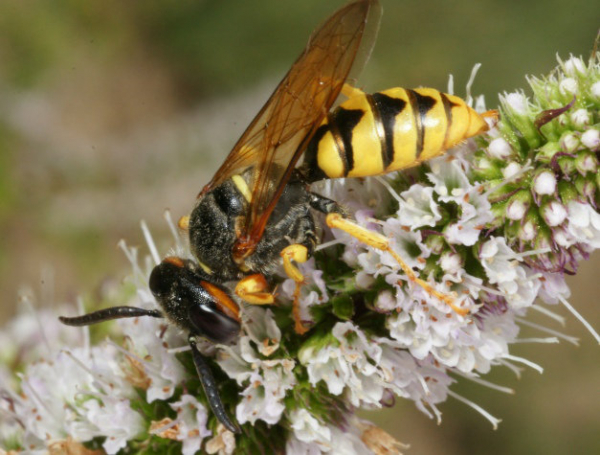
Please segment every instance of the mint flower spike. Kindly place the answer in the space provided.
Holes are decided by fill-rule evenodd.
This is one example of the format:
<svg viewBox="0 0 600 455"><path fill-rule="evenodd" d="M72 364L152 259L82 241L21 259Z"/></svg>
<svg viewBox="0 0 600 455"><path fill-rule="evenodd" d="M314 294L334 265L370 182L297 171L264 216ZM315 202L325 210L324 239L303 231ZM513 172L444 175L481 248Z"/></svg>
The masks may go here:
<svg viewBox="0 0 600 455"><path fill-rule="evenodd" d="M49 450L71 450L77 453L166 452L226 454L258 452L374 454L397 453L407 447L376 426L354 416L357 409L385 407L395 399L407 399L430 418L442 421L441 404L450 396L482 414L496 428L501 420L451 387L458 380L470 380L498 392L512 394L514 390L483 378L492 367L503 366L520 375L523 366L542 372L540 365L511 353L513 344L579 342L559 329L565 318L549 308L561 304L577 317L599 342L599 336L568 301L570 292L564 278L600 245L598 154L600 147L600 72L597 56L588 62L571 56L545 78L529 78L533 96L521 91L501 96L502 118L488 134L465 143L437 159L406 172L365 179L329 180L315 184L313 190L342 204L359 224L388 237L393 247L421 278L443 293L455 293L471 314L462 316L408 281L389 254L372 248L339 231L327 231L313 258L300 266L307 283L301 288L300 311L310 330L304 338L293 332L290 307L296 285L282 273L278 289L279 305L267 308L241 305L242 332L235 345L198 344L219 381L224 404L243 428L240 436L227 431L211 413L197 378L185 334L155 318L124 319L111 326L112 341L90 341L89 329L77 330L60 325L50 310L21 305L24 312L0 331L0 342L21 344L0 359L0 449L43 453ZM113 303L155 310L157 304L147 285L150 271L166 254L193 259L186 241L167 212L165 217L173 237L173 251L159 251L145 222L140 226L150 255L146 256L124 242L119 244L132 267L126 285L114 292ZM548 326L529 321L530 309L547 317ZM521 326L537 332L527 339L520 336ZM4 366L18 364L23 374L16 376ZM478 109L485 109L482 98L469 96ZM21 358L25 345L38 347ZM37 306L49 309L50 301Z"/></svg>

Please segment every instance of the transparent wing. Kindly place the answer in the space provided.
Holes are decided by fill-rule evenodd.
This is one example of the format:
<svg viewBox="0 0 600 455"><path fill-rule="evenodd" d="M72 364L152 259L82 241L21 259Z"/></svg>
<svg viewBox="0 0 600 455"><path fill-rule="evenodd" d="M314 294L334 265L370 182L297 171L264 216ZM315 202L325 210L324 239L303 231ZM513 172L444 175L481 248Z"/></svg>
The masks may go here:
<svg viewBox="0 0 600 455"><path fill-rule="evenodd" d="M253 249L260 239L269 217L305 147L337 98L359 52L365 62L374 41L380 12L378 0L361 0L349 4L336 12L311 35L308 45L236 144L224 163L207 186L203 189L203 193L219 185L232 176L250 170L250 185L252 197L248 212L243 219L238 240L238 247L242 245L246 252Z"/></svg>

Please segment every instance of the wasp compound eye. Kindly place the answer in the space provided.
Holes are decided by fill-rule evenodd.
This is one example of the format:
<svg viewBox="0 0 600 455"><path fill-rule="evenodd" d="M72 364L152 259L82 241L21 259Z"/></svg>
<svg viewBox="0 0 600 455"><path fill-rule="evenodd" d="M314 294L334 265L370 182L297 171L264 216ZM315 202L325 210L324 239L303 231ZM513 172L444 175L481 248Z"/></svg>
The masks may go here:
<svg viewBox="0 0 600 455"><path fill-rule="evenodd" d="M159 301L173 292L181 275L186 272L186 265L184 261L179 258L173 257L169 257L164 259L161 263L152 270L149 280L149 286L152 293Z"/></svg>
<svg viewBox="0 0 600 455"><path fill-rule="evenodd" d="M198 330L196 331L215 343L228 344L236 339L239 335L240 328L239 307L232 299L227 291L222 287L206 281L201 281L192 289L196 294L194 301L198 304L189 306L188 312L189 322Z"/></svg>
<svg viewBox="0 0 600 455"><path fill-rule="evenodd" d="M228 344L239 338L240 326L240 322L229 317L215 308L215 309L203 306L190 306L188 314L190 324L194 325L195 331L212 342L222 344Z"/></svg>

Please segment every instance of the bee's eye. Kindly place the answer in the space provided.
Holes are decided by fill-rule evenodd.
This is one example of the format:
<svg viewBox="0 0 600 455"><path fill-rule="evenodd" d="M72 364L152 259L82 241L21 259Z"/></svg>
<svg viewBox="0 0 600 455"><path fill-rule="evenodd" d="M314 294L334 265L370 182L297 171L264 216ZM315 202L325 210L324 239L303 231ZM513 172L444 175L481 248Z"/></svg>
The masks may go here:
<svg viewBox="0 0 600 455"><path fill-rule="evenodd" d="M154 296L159 300L168 296L173 293L174 289L178 284L182 277L189 273L189 263L177 257L167 257L157 266L153 269L149 279L149 287Z"/></svg>
<svg viewBox="0 0 600 455"><path fill-rule="evenodd" d="M200 335L215 343L224 344L228 344L234 341L239 335L240 327L240 323L215 309L202 305L194 305L189 307L188 314L190 324L196 329L195 332Z"/></svg>

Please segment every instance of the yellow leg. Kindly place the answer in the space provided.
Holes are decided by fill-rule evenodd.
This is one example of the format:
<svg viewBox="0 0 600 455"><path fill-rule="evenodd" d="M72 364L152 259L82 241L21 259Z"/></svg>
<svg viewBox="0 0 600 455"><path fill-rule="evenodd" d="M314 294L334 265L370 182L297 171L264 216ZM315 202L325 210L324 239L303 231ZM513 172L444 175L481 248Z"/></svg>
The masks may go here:
<svg viewBox="0 0 600 455"><path fill-rule="evenodd" d="M423 288L426 292L447 304L457 313L461 315L466 315L469 311L459 307L455 303L455 298L450 295L442 293L433 288L429 283L417 277L414 272L394 250L390 247L388 239L382 235L378 233L370 231L343 217L337 213L332 213L327 215L326 222L329 227L339 229L347 233L363 243L372 247L391 254L410 281Z"/></svg>
<svg viewBox="0 0 600 455"><path fill-rule="evenodd" d="M361 89L354 87L348 83L344 83L341 92L345 97L350 98L357 96L364 95L364 93Z"/></svg>
<svg viewBox="0 0 600 455"><path fill-rule="evenodd" d="M260 305L272 304L276 301L274 295L268 291L268 285L264 276L260 274L255 274L242 278L237 284L235 288L235 293L244 301L251 304Z"/></svg>
<svg viewBox="0 0 600 455"><path fill-rule="evenodd" d="M487 118L491 118L495 121L497 121L499 118L499 111L495 109L491 110L489 110L481 114L482 117Z"/></svg>
<svg viewBox="0 0 600 455"><path fill-rule="evenodd" d="M179 229L186 231L189 230L189 222L190 218L189 215L185 215L187 216L183 216L179 219L178 224Z"/></svg>
<svg viewBox="0 0 600 455"><path fill-rule="evenodd" d="M294 293L294 297L292 310L295 323L295 331L299 334L304 334L309 330L302 323L300 312L299 300L301 287L304 282L304 277L302 273L292 261L299 263L305 263L308 259L308 250L304 245L296 244L292 244L282 250L280 254L283 260L284 269L288 277L294 280L296 284Z"/></svg>

